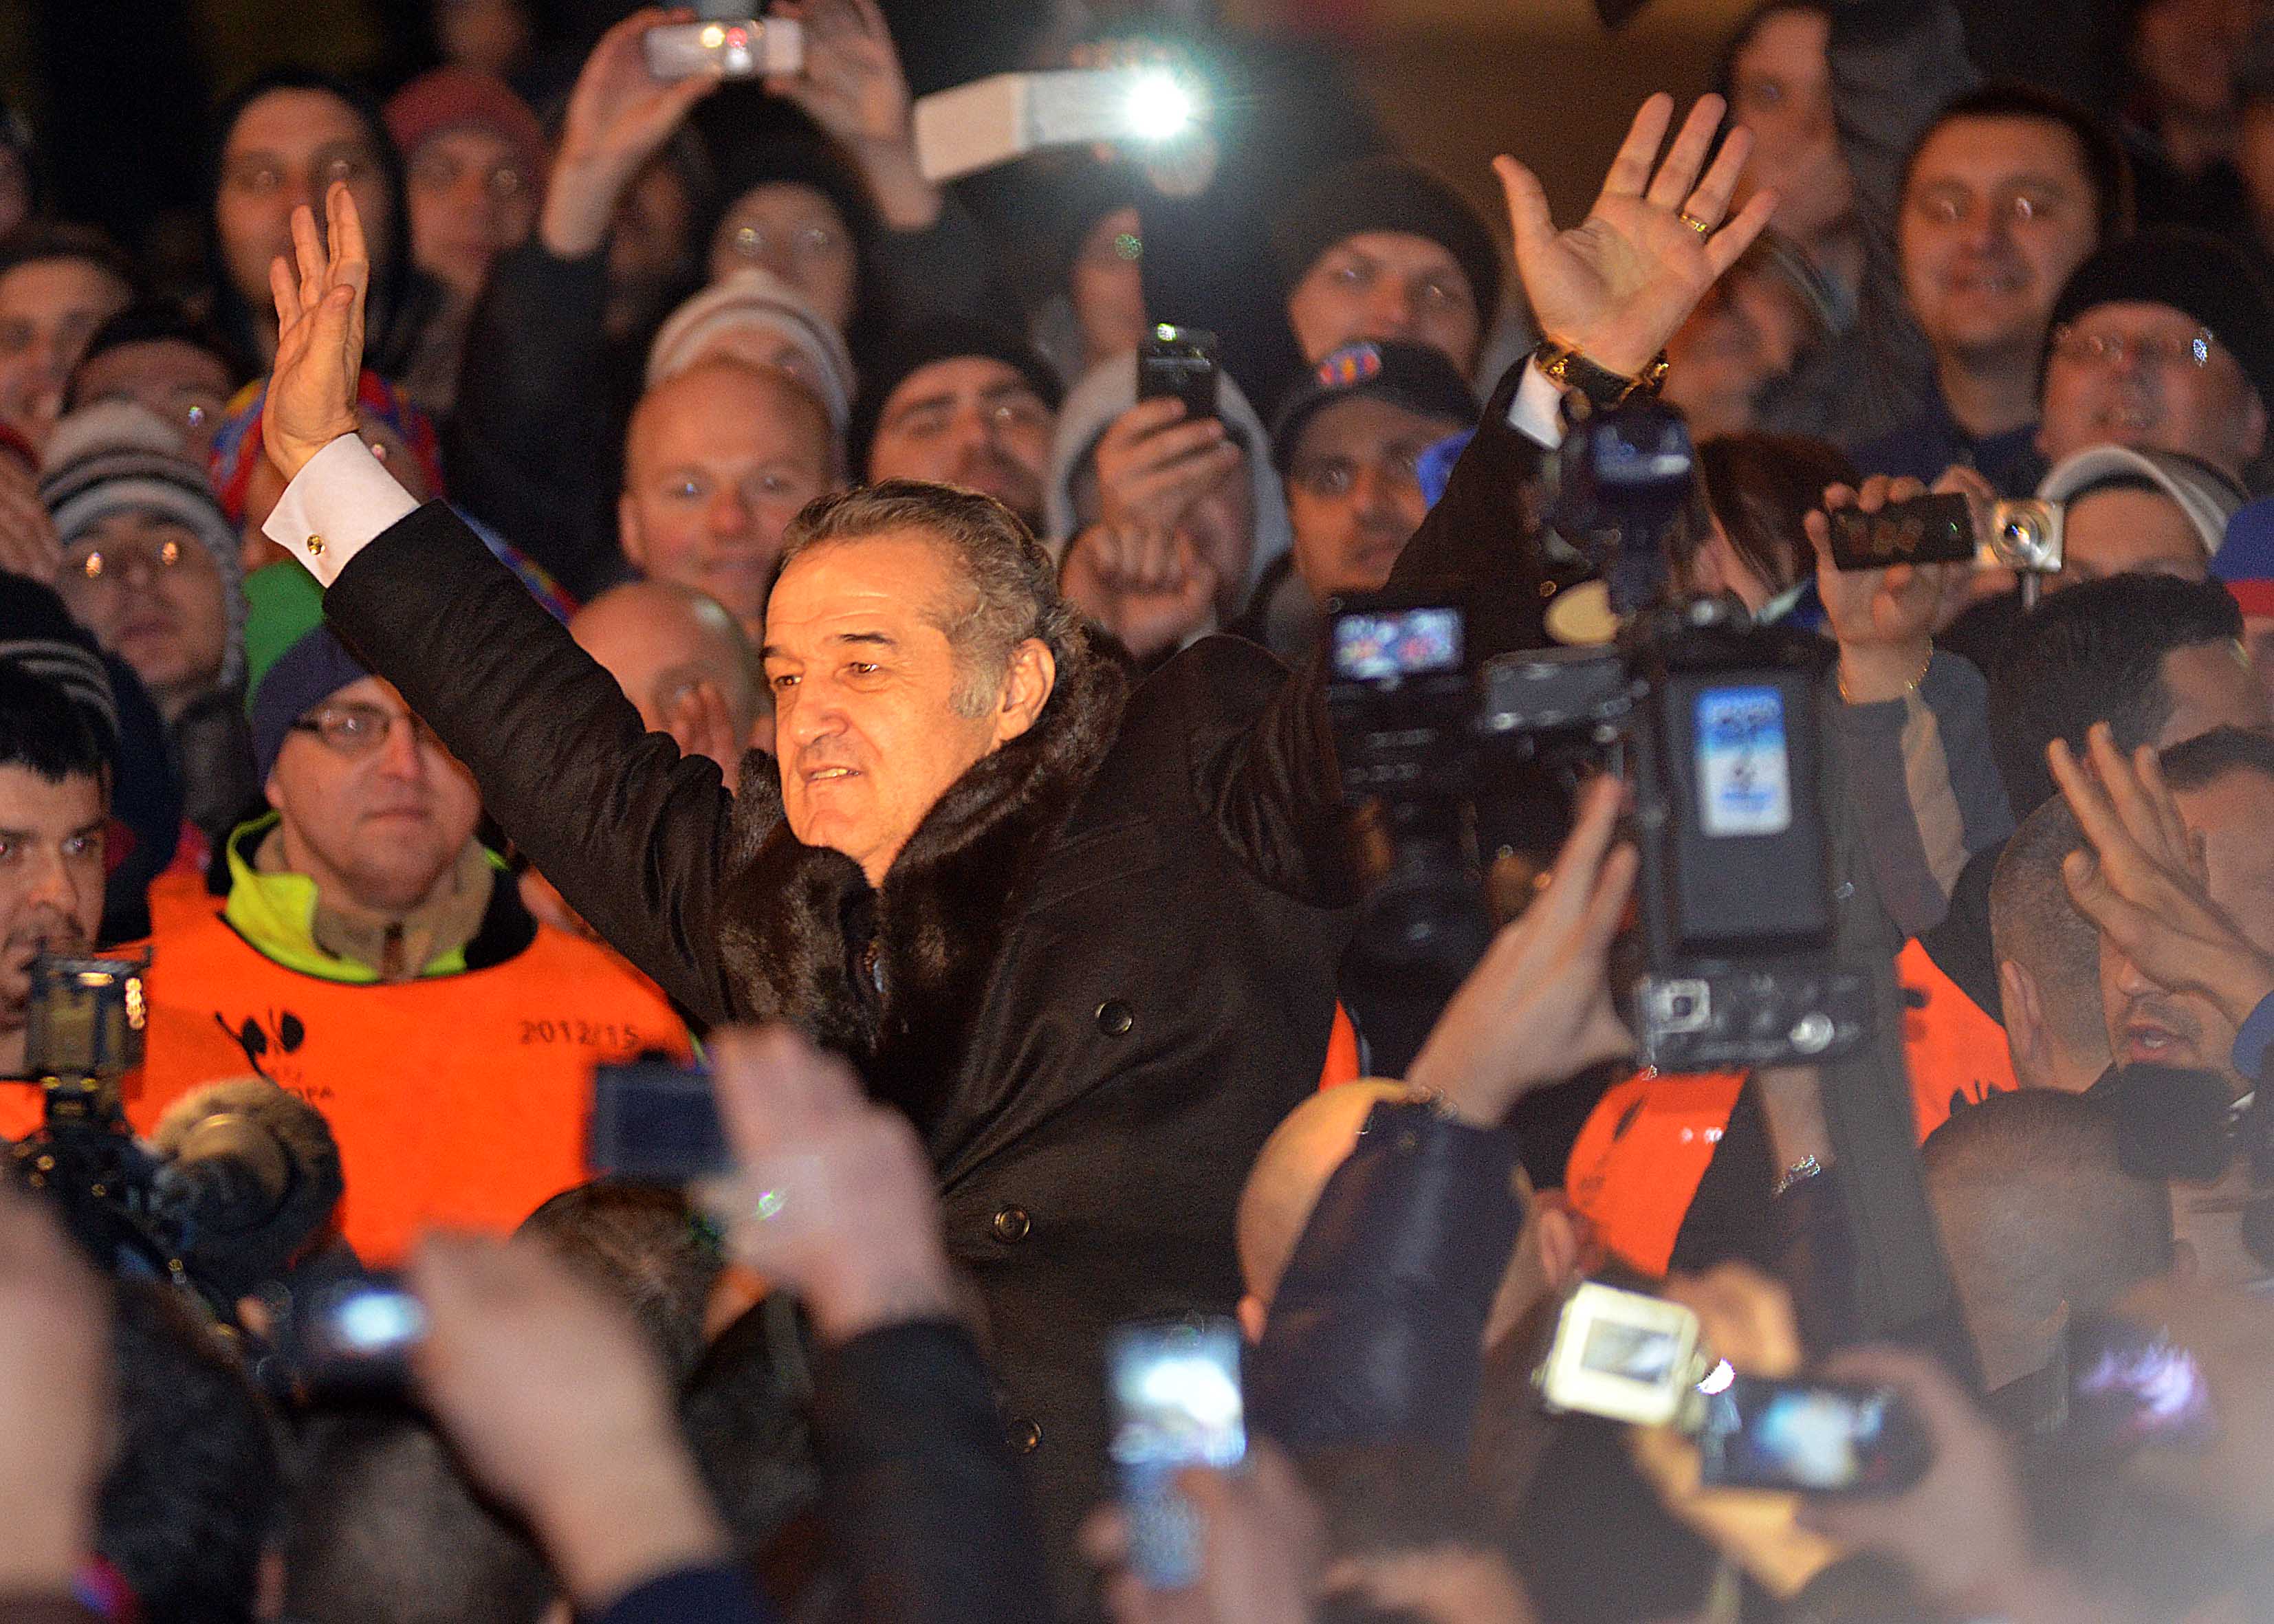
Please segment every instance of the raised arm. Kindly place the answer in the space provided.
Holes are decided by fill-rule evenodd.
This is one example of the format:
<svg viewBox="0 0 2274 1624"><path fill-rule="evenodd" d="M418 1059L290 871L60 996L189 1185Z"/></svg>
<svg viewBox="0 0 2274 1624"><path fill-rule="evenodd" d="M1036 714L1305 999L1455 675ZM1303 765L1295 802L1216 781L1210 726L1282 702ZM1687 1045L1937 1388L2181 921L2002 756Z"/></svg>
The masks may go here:
<svg viewBox="0 0 2274 1624"><path fill-rule="evenodd" d="M728 1019L733 1003L714 951L716 900L734 806L712 763L681 756L666 735L649 735L615 684L442 504L418 509L356 438L352 403L361 359L363 295L368 274L361 226L345 186L334 185L328 199L328 245L320 245L310 211L299 209L292 222L297 268L271 267L282 335L262 425L269 457L289 483L267 532L328 585L327 617L373 670L390 681L474 775L488 810L601 935L702 1021Z"/></svg>

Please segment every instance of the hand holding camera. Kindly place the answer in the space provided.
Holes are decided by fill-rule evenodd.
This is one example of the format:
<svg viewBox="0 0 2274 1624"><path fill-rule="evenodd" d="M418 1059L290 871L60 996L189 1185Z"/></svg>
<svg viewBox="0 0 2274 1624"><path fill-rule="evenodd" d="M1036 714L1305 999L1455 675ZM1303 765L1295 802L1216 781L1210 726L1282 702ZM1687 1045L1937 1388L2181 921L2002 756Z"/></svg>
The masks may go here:
<svg viewBox="0 0 2274 1624"><path fill-rule="evenodd" d="M693 107L717 89L721 75L709 69L680 78L660 79L652 70L648 54L650 36L660 29L694 27L692 11L648 8L636 12L607 30L586 61L571 94L540 216L539 237L548 251L563 259L580 259L599 249L620 200L639 171L681 124Z"/></svg>
<svg viewBox="0 0 2274 1624"><path fill-rule="evenodd" d="M1172 531L1192 505L1236 472L1243 453L1229 438L1223 420L1214 417L1193 417L1181 399L1160 396L1139 401L1114 420L1100 439L1096 451L1100 522L1113 525L1143 525Z"/></svg>
<svg viewBox="0 0 2274 1624"><path fill-rule="evenodd" d="M719 1112L741 1170L699 1192L737 1259L803 1300L823 1340L837 1343L889 1324L955 1316L955 1289L941 1237L931 1167L906 1116L868 1100L849 1066L785 1026L714 1032L710 1045Z"/></svg>
<svg viewBox="0 0 2274 1624"><path fill-rule="evenodd" d="M1525 1092L1633 1050L1634 1040L1616 1013L1608 979L1608 951L1623 921L1639 862L1633 846L1615 841L1623 786L1604 776L1589 784L1580 798L1575 825L1540 894L1517 920L1500 931L1482 961L1456 992L1409 1071L1407 1081L1438 1096L1456 1116L1478 1127L1496 1127Z"/></svg>
<svg viewBox="0 0 2274 1624"><path fill-rule="evenodd" d="M1918 681L1932 652L1931 639L1948 597L1965 575L1966 565L1954 561L1948 536L1959 537L1969 560L1974 547L1969 504L1980 494L1952 470L1929 495L1920 481L1874 476L1857 489L1838 485L1825 491L1823 510L1806 516L1805 530L1816 553L1818 590L1841 650L1841 690L1850 704L1898 699ZM1930 529L1946 545L1899 547L1893 539L1874 553L1866 545L1872 536L1924 538Z"/></svg>

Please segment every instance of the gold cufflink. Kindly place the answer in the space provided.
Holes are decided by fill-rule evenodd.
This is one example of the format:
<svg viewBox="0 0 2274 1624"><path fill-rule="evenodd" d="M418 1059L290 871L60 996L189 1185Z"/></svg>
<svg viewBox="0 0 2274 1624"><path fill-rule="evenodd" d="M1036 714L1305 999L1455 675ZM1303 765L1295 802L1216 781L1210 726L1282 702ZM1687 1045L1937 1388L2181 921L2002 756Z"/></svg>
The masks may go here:
<svg viewBox="0 0 2274 1624"><path fill-rule="evenodd" d="M325 549L325 544L321 536L311 534L307 538L305 544L306 550L311 556L320 556Z"/></svg>

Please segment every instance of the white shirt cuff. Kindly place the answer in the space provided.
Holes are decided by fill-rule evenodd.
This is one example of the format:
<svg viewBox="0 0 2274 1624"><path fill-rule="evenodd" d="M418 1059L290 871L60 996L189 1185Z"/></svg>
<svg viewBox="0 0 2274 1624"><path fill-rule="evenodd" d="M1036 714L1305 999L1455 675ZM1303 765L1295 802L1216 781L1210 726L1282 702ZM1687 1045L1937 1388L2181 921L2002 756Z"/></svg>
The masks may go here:
<svg viewBox="0 0 2274 1624"><path fill-rule="evenodd" d="M321 584L328 588L352 557L373 538L417 509L418 504L391 476L358 434L342 434L312 457L292 480L262 528L265 534L311 571Z"/></svg>
<svg viewBox="0 0 2274 1624"><path fill-rule="evenodd" d="M1561 415L1562 390L1542 372L1535 361L1527 363L1526 370L1510 405L1507 420L1509 425L1540 446L1552 450L1559 447L1564 435Z"/></svg>

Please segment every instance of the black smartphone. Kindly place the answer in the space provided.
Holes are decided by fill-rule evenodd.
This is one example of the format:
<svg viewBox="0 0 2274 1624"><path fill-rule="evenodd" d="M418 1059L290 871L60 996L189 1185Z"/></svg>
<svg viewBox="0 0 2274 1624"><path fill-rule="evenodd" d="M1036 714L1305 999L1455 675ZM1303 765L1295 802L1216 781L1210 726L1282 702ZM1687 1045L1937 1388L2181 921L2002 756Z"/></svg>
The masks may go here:
<svg viewBox="0 0 2274 1624"><path fill-rule="evenodd" d="M1109 1380L1115 1422L1111 1447L1129 1529L1129 1567L1153 1589L1178 1589L1199 1578L1205 1533L1196 1511L1175 1486L1175 1475L1188 1465L1228 1470L1245 1458L1246 1442L1238 1326L1227 1318L1202 1318L1186 1320L1130 1323L1113 1327L1108 1343Z"/></svg>
<svg viewBox="0 0 2274 1624"><path fill-rule="evenodd" d="M1878 568L1905 563L1973 562L1978 553L1969 504L1962 493L1927 495L1891 503L1871 514L1849 506L1829 514L1833 557L1836 568L1846 572Z"/></svg>
<svg viewBox="0 0 2274 1624"><path fill-rule="evenodd" d="M712 1079L707 1070L686 1067L666 1059L653 1059L595 1068L587 1161L594 1174L641 1183L677 1185L731 1173L736 1165L718 1113Z"/></svg>
<svg viewBox="0 0 2274 1624"><path fill-rule="evenodd" d="M426 1333L427 1317L424 1305L394 1274L376 1271L311 1286L297 1292L278 1328L277 1344L284 1364L298 1385L309 1391L393 1391L409 1383L409 1356Z"/></svg>
<svg viewBox="0 0 2274 1624"><path fill-rule="evenodd" d="M2118 1455L2147 1444L2198 1449L2211 1441L2217 1429L2210 1394L2197 1357L2162 1329L2113 1317L2081 1317L2071 1323L2067 1340L2067 1387L2059 1442L2063 1448L2087 1455Z"/></svg>
<svg viewBox="0 0 2274 1624"><path fill-rule="evenodd" d="M1821 1494L1893 1495L1905 1491L1923 1476L1930 1460L1924 1429L1891 1388L1846 1384L1733 1377L1721 1390L1706 1395L1705 1424L1697 1436L1701 1453L1701 1482L1709 1486L1763 1489Z"/></svg>
<svg viewBox="0 0 2274 1624"><path fill-rule="evenodd" d="M1139 351L1137 398L1141 401L1172 396L1184 402L1187 422L1220 416L1216 335L1214 332L1163 323L1153 327Z"/></svg>

